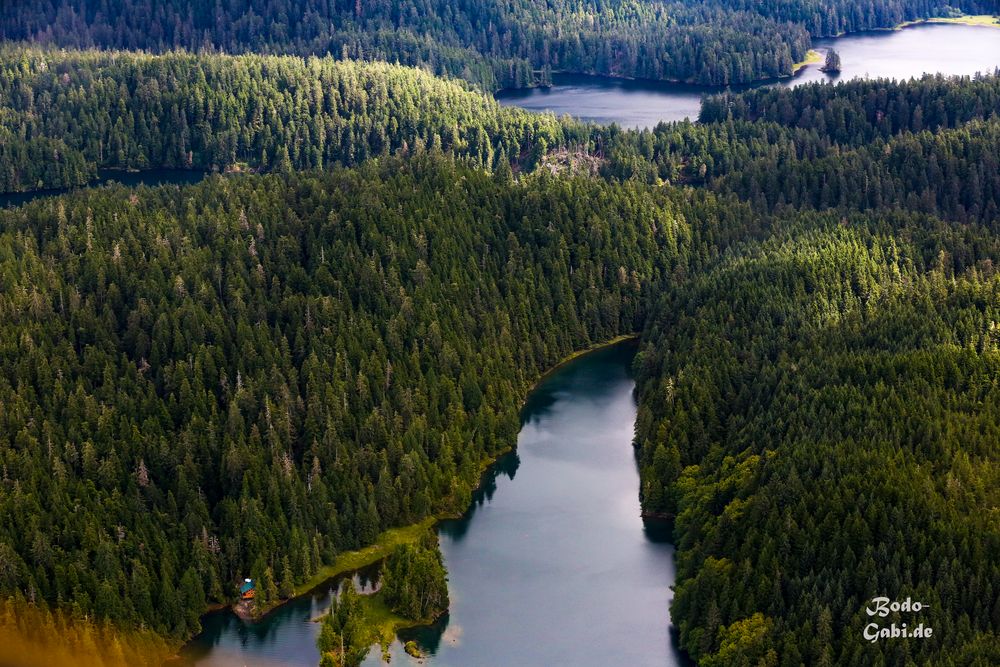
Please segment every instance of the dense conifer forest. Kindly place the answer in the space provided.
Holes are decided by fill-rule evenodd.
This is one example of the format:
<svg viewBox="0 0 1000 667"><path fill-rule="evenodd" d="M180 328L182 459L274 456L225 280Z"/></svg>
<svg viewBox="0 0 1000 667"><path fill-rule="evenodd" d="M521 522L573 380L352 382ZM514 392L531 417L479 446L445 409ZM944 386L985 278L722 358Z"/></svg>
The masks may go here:
<svg viewBox="0 0 1000 667"><path fill-rule="evenodd" d="M670 193L587 178L492 176L431 153L408 161L389 159L350 172L214 177L193 188L91 189L0 213L3 330L0 431L4 436L0 593L69 604L82 613L179 637L194 633L207 602L229 600L235 580L252 574L263 603L275 597L285 575L300 583L342 551L371 543L381 530L466 505L482 464L514 443L520 399L538 374L572 350L639 328L652 290L694 240Z"/></svg>
<svg viewBox="0 0 1000 667"><path fill-rule="evenodd" d="M151 664L196 631L208 605L234 601L242 577L253 576L261 605L279 602L343 552L371 544L383 530L465 508L484 464L515 444L520 403L536 378L568 353L621 334L639 332L636 446L644 511L675 519L678 587L670 613L683 649L701 665L991 665L1000 663L1000 408L999 367L1000 76L876 80L730 93L706 99L700 120L629 132L501 107L476 86L526 85L558 69L719 83L787 74L815 36L890 25L947 10L920 2L462 2L390 3L281 0L272 3L43 0L4 7L0 36L41 43L0 48L0 190L18 191L85 184L102 168L178 167L220 172L191 187L88 188L0 212L0 641L13 648L38 636L59 636L81 664ZM388 557L381 601L411 620L436 616L448 602L439 552L423 543ZM863 606L877 592L925 600L934 641L866 643ZM349 586L323 623L320 645L327 665L362 655L368 639L358 598ZM582 167L559 167L555 152L581 158ZM388 59L426 68L350 60L344 56ZM163 52L60 50L57 45ZM963 10L997 11L985 0Z"/></svg>
<svg viewBox="0 0 1000 667"><path fill-rule="evenodd" d="M771 240L734 248L709 270L667 290L644 334L646 343L639 362L643 398L637 438L645 462L643 500L648 510L677 514L679 582L672 610L684 647L702 664L880 664L989 665L1000 655L996 629L1000 622L996 464L997 414L997 242L988 230L957 228L925 215L897 212L875 216L797 215ZM921 619L942 634L937 641L867 644L860 639L868 619L861 611L876 590L924 601L931 608Z"/></svg>
<svg viewBox="0 0 1000 667"><path fill-rule="evenodd" d="M745 118L780 137L785 149L745 153L735 169L708 183L712 189L736 193L767 220L767 234L753 233L683 280L670 280L645 328L639 360L640 406L636 442L643 471L642 499L646 511L676 516L679 582L671 611L685 649L703 665L891 664L990 665L1000 659L1000 586L996 440L998 255L996 167L996 78L970 80L930 78L903 84L873 81L752 92L708 101L700 131L740 136ZM875 589L928 601L927 624L946 630L935 642L863 643L863 609Z"/></svg>
<svg viewBox="0 0 1000 667"><path fill-rule="evenodd" d="M813 0L798 2L750 2L746 0L680 0L648 2L636 0L533 1L439 0L392 2L365 0L273 0L265 4L238 0L210 3L197 0L39 0L11 0L0 28L0 38L76 48L91 48L286 53L380 60L425 67L436 74L464 78L490 89L525 86L547 81L551 71L589 72L607 75L689 81L704 84L730 84L790 75L809 47L811 37L895 26L901 22L945 14L953 9L934 0L904 1ZM997 0L967 0L961 10L972 13L998 12Z"/></svg>
<svg viewBox="0 0 1000 667"><path fill-rule="evenodd" d="M211 4L189 0L114 0L97 4L72 0L35 4L17 1L0 35L9 40L27 40L72 47L210 50L310 54L395 61L429 67L434 73L463 77L489 88L523 86L546 80L550 71L563 70L720 84L787 75L808 50L809 33L801 26L764 17L755 11L734 10L711 2L640 2L635 0L552 2L478 0L413 2L290 0L261 5L244 1Z"/></svg>
<svg viewBox="0 0 1000 667"><path fill-rule="evenodd" d="M16 191L84 184L101 168L138 169L164 167L209 170L246 170L285 171L357 164L370 157L435 148L466 158L470 163L492 169L502 161L515 164L531 158L531 149L542 142L554 148L573 136L573 127L560 125L555 118L507 108L457 82L440 80L418 70L379 63L337 62L330 58L192 56L181 54L156 57L127 53L87 52L52 52L12 49L0 54L0 130L7 139L0 146L6 159L0 171L0 190Z"/></svg>

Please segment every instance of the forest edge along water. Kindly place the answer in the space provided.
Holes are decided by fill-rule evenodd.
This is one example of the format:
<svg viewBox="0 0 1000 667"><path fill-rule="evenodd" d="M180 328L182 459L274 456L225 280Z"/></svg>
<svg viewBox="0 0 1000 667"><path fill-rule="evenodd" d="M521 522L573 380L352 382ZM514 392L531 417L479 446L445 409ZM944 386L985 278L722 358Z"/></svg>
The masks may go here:
<svg viewBox="0 0 1000 667"><path fill-rule="evenodd" d="M635 350L635 336L623 336L572 355L543 375L526 398L522 415L522 431L517 446L486 467L470 507L460 516L442 517L437 526L452 578L452 616L443 618L432 626L401 630L389 650L393 662L407 663L411 658L404 651L405 640L415 640L427 654L440 654L430 659L432 664L448 664L455 649L452 641L457 630L455 612L460 618L469 616L468 604L474 600L488 608L501 595L495 591L488 595L462 590L469 559L448 560L449 550L455 546L455 531L466 533L473 517L497 490L498 479L513 478L520 458L531 455L534 445L522 441L531 421L549 406L552 391L571 407L574 400L560 392L573 393L563 385L567 379L586 375L589 370L598 374L582 392L600 392L602 379L614 390L607 396L624 411L625 423L612 425L618 432L615 449L605 455L616 459L635 479L608 474L612 479L625 479L628 487L617 491L625 492L633 505L629 510L635 526L644 526L635 537L639 542L656 538L649 545L656 570L662 570L661 577L670 576L663 586L652 586L657 593L657 612L668 603L668 585L672 580L672 547L668 544L669 528L657 522L642 522L638 516L638 479L631 443L634 414L633 385L627 370ZM378 551L368 549L353 555L361 569L342 572L272 611L258 623L245 624L228 611L213 612L202 619L206 630L186 647L183 655L187 664L219 666L250 664L315 665L319 655L314 644L319 624L309 622L323 614L332 601L334 592L345 577L353 577L358 587L370 591L378 569ZM528 465L522 465L519 483L499 494L501 505L531 491L523 480L530 473ZM659 617L662 643L648 655L660 655L653 664L662 664L662 659L677 652L671 647L667 626ZM477 519L481 530L487 532L487 551L497 547L493 542L511 537L510 533ZM534 577L532 572L505 572L498 566L491 577L513 577L516 581ZM566 460L558 463L568 476L586 462ZM365 664L380 664L381 652L374 646ZM411 537L415 539L431 527L426 521L414 527ZM655 575L639 566L625 569L640 571L644 581ZM475 642L469 628L464 622L466 642ZM540 522L552 513L539 505ZM476 664L463 655L459 664ZM599 411L601 406L585 407L588 412ZM645 554L644 546L640 543L638 553ZM517 530L531 530L522 524ZM673 662L683 665L679 656Z"/></svg>
<svg viewBox="0 0 1000 667"><path fill-rule="evenodd" d="M395 548L404 544L417 542L426 532L435 528L441 521L460 518L466 512L467 508L459 512L444 512L428 517L417 523L390 529L380 534L374 543L364 548L339 554L334 564L323 567L305 583L296 587L293 597L269 607L249 620L262 621L267 615L300 598L340 581L346 576L362 572L379 563ZM573 352L568 355L539 377L532 391L550 376L578 358L606 348L638 340L638 334L624 334ZM513 445L494 459L484 461L481 466L479 489L498 461L513 450ZM209 614L228 611L228 606L211 610ZM530 398L530 392L522 402L522 410Z"/></svg>
<svg viewBox="0 0 1000 667"><path fill-rule="evenodd" d="M970 50L970 40L960 39L954 36L963 30L974 30L978 38L988 35L992 50L985 51L985 56L995 66L1000 59L995 55L1000 48L1000 40L995 40L996 32L988 28L972 28L964 26L938 25L922 25L893 33L881 33L854 35L842 39L856 40L860 43L865 40L873 47L883 48L888 41L902 35L915 39L923 35L932 34L944 34L939 31L946 31L952 35L948 40L955 42L952 49L922 45L921 51L925 54L931 54L939 69L945 69L949 63L961 62L967 64L979 63L980 60L964 59ZM846 50L841 45L842 41L838 39L837 44L845 60L845 73L841 78L849 78L848 68L867 68L868 62L849 58ZM181 182L192 182L201 178L204 174L188 172L187 179ZM903 66L899 58L884 58L884 50L880 62L890 62ZM363 572L357 576L364 581L367 575ZM868 68L863 73L876 75ZM128 176L128 172L119 172L119 176ZM915 60L905 61L912 64ZM946 73L961 73L952 71Z"/></svg>
<svg viewBox="0 0 1000 667"><path fill-rule="evenodd" d="M322 590L334 590L346 576L356 577L372 571L372 567L378 565L394 548L403 544L416 542L423 535L442 521L461 518L468 508L461 513L441 513L427 518L417 523L388 530L381 534L373 544L361 549L340 554L334 563L324 567L307 582L297 587L292 597L268 608L254 618L244 619L252 623L265 621L268 616ZM574 361L586 355L608 348L637 341L639 334L625 334L570 353L538 378L532 392L547 379ZM495 467L513 450L513 445L495 459L484 461L476 493L480 491ZM203 621L217 615L228 615L237 616L229 606L212 608L206 614ZM530 398L530 391L522 403L522 410ZM190 642L189 646L197 644L201 634Z"/></svg>
<svg viewBox="0 0 1000 667"><path fill-rule="evenodd" d="M324 568L303 585L297 586L293 596L277 605L270 606L252 618L241 620L231 607L216 605L208 609L202 621L208 626L224 617L226 626L234 622L244 626L238 632L252 634L253 630L267 624L285 608L319 596L324 602L321 606L330 606L330 590L335 590L346 575L367 582L375 575L378 564L397 546L417 541L442 520L461 519L462 513L440 513L413 525L388 530L379 536L375 543L363 549L341 554L333 565ZM142 171L100 170L98 182L129 187L141 186L184 185L196 183L209 174L203 171L168 169ZM626 334L572 353L539 377L536 387L579 358L607 348L626 344L638 338L636 334ZM17 206L37 199L60 194L79 188L67 188L0 195L0 206ZM178 657L180 663L187 663L202 647L205 631L183 647ZM482 481L494 474L493 468L511 451L507 450L500 458L483 462ZM637 485L633 493L639 494Z"/></svg>
<svg viewBox="0 0 1000 667"><path fill-rule="evenodd" d="M839 75L821 72L822 57L802 66L791 76L738 86L724 87L574 74L554 74L552 88L515 89L499 91L495 96L501 104L516 106L533 111L551 111L558 116L569 115L584 120L602 123L613 123L630 128L651 128L662 122L697 120L703 96L731 90L737 91L767 86L797 86L805 83L846 81L855 78L876 78L907 79L929 73L952 75L969 75L993 72L1000 64L1000 30L995 26L954 23L928 22L902 26L898 29L853 33L838 37L814 40L813 47L824 58L827 50L834 49L841 55L843 67Z"/></svg>
<svg viewBox="0 0 1000 667"><path fill-rule="evenodd" d="M500 90L494 95L502 105L520 107L530 111L551 111L558 116L569 115L583 120L635 128L653 128L657 123L698 119L703 96L731 90L735 91L768 86L797 86L805 83L846 81L855 78L876 78L907 79L929 73L960 75L994 72L1000 63L1000 25L989 24L979 16L964 19L938 20L904 24L894 29L863 32L813 40L813 57L800 65L792 76L737 86L725 87L567 73L553 74L553 87ZM136 171L100 168L95 182L79 187L0 194L0 208L22 205L36 199L110 182L128 186L184 185L198 182L211 172L166 168ZM841 57L844 66L838 75L820 71L824 55L834 47Z"/></svg>
<svg viewBox="0 0 1000 667"><path fill-rule="evenodd" d="M433 626L404 631L390 649L391 661L404 660L401 643L413 640L432 655L429 663L441 667L515 665L687 665L671 640L668 611L674 574L670 524L641 519L638 495L639 481L633 446L636 406L631 368L637 347L630 342L597 350L560 368L537 384L524 405L516 449L495 465L464 517L442 522L437 529L453 588L451 613ZM366 664L376 666L373 656Z"/></svg>
<svg viewBox="0 0 1000 667"><path fill-rule="evenodd" d="M131 187L143 185L150 187L164 185L187 185L200 182L209 172L197 170L175 169L164 168L136 171L105 169L98 170L98 178L92 183L72 188L65 188L34 190L23 192L0 193L0 208L19 206L40 198L58 195L77 190L100 186L108 183Z"/></svg>

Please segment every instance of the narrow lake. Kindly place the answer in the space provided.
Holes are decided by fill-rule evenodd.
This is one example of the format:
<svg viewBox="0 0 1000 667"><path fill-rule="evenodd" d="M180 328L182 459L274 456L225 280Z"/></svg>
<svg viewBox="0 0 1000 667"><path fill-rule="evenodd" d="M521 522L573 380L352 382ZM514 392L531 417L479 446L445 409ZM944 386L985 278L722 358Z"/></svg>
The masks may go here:
<svg viewBox="0 0 1000 667"><path fill-rule="evenodd" d="M172 184L179 185L193 184L200 181L206 176L206 172L194 170L170 169L165 168L139 171L105 170L98 170L98 179L93 183L82 187L92 187L111 182L130 187L142 185L153 186ZM64 188L48 190L38 190L20 193L0 193L0 208L11 206L19 206L36 199L65 193L77 188Z"/></svg>
<svg viewBox="0 0 1000 667"><path fill-rule="evenodd" d="M663 524L646 523L639 517L639 480L631 443L636 412L629 369L635 347L628 342L581 357L546 378L529 397L523 412L517 451L502 458L487 475L465 517L439 525L440 544L449 570L450 614L434 626L405 633L403 640L415 639L428 655L421 664L443 667L586 665L668 666L686 664L671 642L668 609L674 575L673 550ZM320 627L310 621L330 604L331 584L280 609L260 623L247 626L227 612L205 618L205 632L188 649L194 665L216 667L251 665L316 666L319 657L314 642ZM396 641L391 648L392 664L417 664ZM365 665L380 665L379 650L373 650Z"/></svg>
<svg viewBox="0 0 1000 667"><path fill-rule="evenodd" d="M807 66L791 78L761 85L793 86L815 81L840 81L860 77L905 79L931 73L958 75L993 72L1000 64L1000 28L951 24L922 24L899 30L855 34L833 39L816 40L815 47L820 52L834 47L841 55L843 72L837 77L820 72L821 63ZM624 127L651 128L661 121L696 120L700 109L702 95L720 92L720 88L642 81L626 81L604 77L573 75L553 75L554 87L502 92L495 95L501 104L519 106L532 111L550 111L602 123L617 123Z"/></svg>

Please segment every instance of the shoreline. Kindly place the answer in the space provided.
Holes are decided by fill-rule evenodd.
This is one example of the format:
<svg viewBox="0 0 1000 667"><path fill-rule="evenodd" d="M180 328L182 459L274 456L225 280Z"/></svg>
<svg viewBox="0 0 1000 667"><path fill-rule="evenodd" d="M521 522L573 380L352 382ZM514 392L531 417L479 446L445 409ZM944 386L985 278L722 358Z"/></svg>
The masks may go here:
<svg viewBox="0 0 1000 667"><path fill-rule="evenodd" d="M234 611L238 603L213 603L201 615L229 612L237 615L244 623L253 624L260 623L283 606L312 593L332 580L373 565L384 559L397 547L416 542L439 523L446 520L461 518L469 508L443 510L427 517L416 523L389 529L380 534L374 543L363 548L339 554L333 563L323 567L305 583L296 587L293 595L269 606L261 612L248 616ZM575 360L592 353L639 338L641 334L629 332L572 352L561 359L537 378L522 400L520 410L524 408L528 397L545 379ZM483 478L500 458L514 450L516 442L480 464L477 483L473 491L481 486ZM427 621L410 622L395 629L403 629L428 625ZM176 654L171 660L180 659L184 648L195 637L191 637L179 646ZM448 498L443 501L446 505L455 502L456 498Z"/></svg>
<svg viewBox="0 0 1000 667"><path fill-rule="evenodd" d="M793 76L803 69L811 65L819 63L823 60L823 56L821 52L814 48L812 48L807 51L805 59L802 61L794 64L792 70L792 76Z"/></svg>
<svg viewBox="0 0 1000 667"><path fill-rule="evenodd" d="M606 341L594 343L587 347L573 352L563 358L537 378L530 389L527 394L533 393L541 383L568 364L581 357L631 340L637 340L641 337L639 333L621 334ZM521 402L521 410L526 406L528 396L526 395ZM494 462L500 458L506 451L498 455Z"/></svg>
<svg viewBox="0 0 1000 667"><path fill-rule="evenodd" d="M986 14L981 15L965 15L957 17L931 17L903 22L888 30L901 30L910 27L922 25L939 24L945 24L995 28L1000 28L1000 20L997 16Z"/></svg>
<svg viewBox="0 0 1000 667"><path fill-rule="evenodd" d="M804 68L822 62L822 52L813 45L807 52L804 60L793 64L791 73L739 83L721 84L702 84L680 79L653 79L642 77L600 73L592 71L553 70L551 75L595 77L614 81L643 83L652 85L675 86L683 86L701 91L705 94L715 94L730 90L741 90L750 89L795 78ZM816 36L812 40L837 39L853 35L863 35L867 33L881 33L898 31L915 26L928 25L959 25L1000 29L1000 16L981 14L956 17L931 17L906 21L890 27L879 27L839 33L834 35ZM548 89L558 85L553 83L536 83L528 86L501 88L490 92L495 100L500 101L499 95L520 93L537 89Z"/></svg>
<svg viewBox="0 0 1000 667"><path fill-rule="evenodd" d="M810 48L807 52L804 60L794 64L791 73L749 80L745 82L710 84L696 82L692 80L672 79L656 79L644 77L602 73L595 71L571 70L552 70L551 76L572 76L589 77L616 81L675 87L681 86L707 94L716 94L732 89L748 89L783 81L796 77L803 67L822 61L822 53L815 48ZM527 86L498 88L488 92L494 99L500 101L499 95L507 95L542 89L550 89L560 85L552 81L545 83L534 83ZM881 28L876 30L890 30L890 28ZM834 36L840 37L849 33Z"/></svg>
<svg viewBox="0 0 1000 667"><path fill-rule="evenodd" d="M358 598L361 608L361 618L365 621L360 627L367 633L370 643L369 652L377 645L381 650L384 662L389 662L387 655L390 646L398 637L398 631L431 626L449 613L450 608L445 608L433 616L421 619L411 619L403 616L389 608L380 594L380 589L370 593L359 593ZM322 623L326 615L326 611L309 620L313 623Z"/></svg>
<svg viewBox="0 0 1000 667"><path fill-rule="evenodd" d="M680 87L707 95L719 94L728 90L741 90L754 88L795 78L802 68L819 60L814 61L810 60L794 64L791 73L738 83L718 84L706 84L696 83L689 80L669 79L657 79L620 75L604 74L596 72L561 70L552 72L552 76L585 77L627 83L636 83L649 86ZM560 85L553 82L544 84L539 83L521 87L511 87L495 89L488 93L495 101L500 102L509 96L526 93L530 91L551 89ZM807 54L816 50L811 48Z"/></svg>
<svg viewBox="0 0 1000 667"><path fill-rule="evenodd" d="M815 39L825 40L838 39L854 35L877 34L896 32L915 27L931 25L957 25L975 27L1000 28L1000 17L988 15L965 15L958 17L930 17L905 21L890 27L875 28L834 34L817 37Z"/></svg>

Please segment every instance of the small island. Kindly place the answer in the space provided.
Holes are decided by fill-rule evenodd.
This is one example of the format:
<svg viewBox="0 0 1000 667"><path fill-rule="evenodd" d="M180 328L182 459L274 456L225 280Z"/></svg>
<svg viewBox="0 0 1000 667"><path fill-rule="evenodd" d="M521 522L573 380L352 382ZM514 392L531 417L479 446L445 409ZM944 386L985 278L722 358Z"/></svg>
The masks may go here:
<svg viewBox="0 0 1000 667"><path fill-rule="evenodd" d="M841 71L841 59L838 52L833 49L828 49L824 65L819 69L828 74L839 74Z"/></svg>
<svg viewBox="0 0 1000 667"><path fill-rule="evenodd" d="M447 576L435 536L429 535L419 543L402 545L392 552L382 564L379 591L369 595L359 595L350 579L344 581L334 602L322 621L323 625L317 643L321 656L320 667L359 667L373 645L380 644L384 655L399 629L431 624L447 612L449 604ZM415 642L407 642L403 649L412 657L422 657L422 652Z"/></svg>

